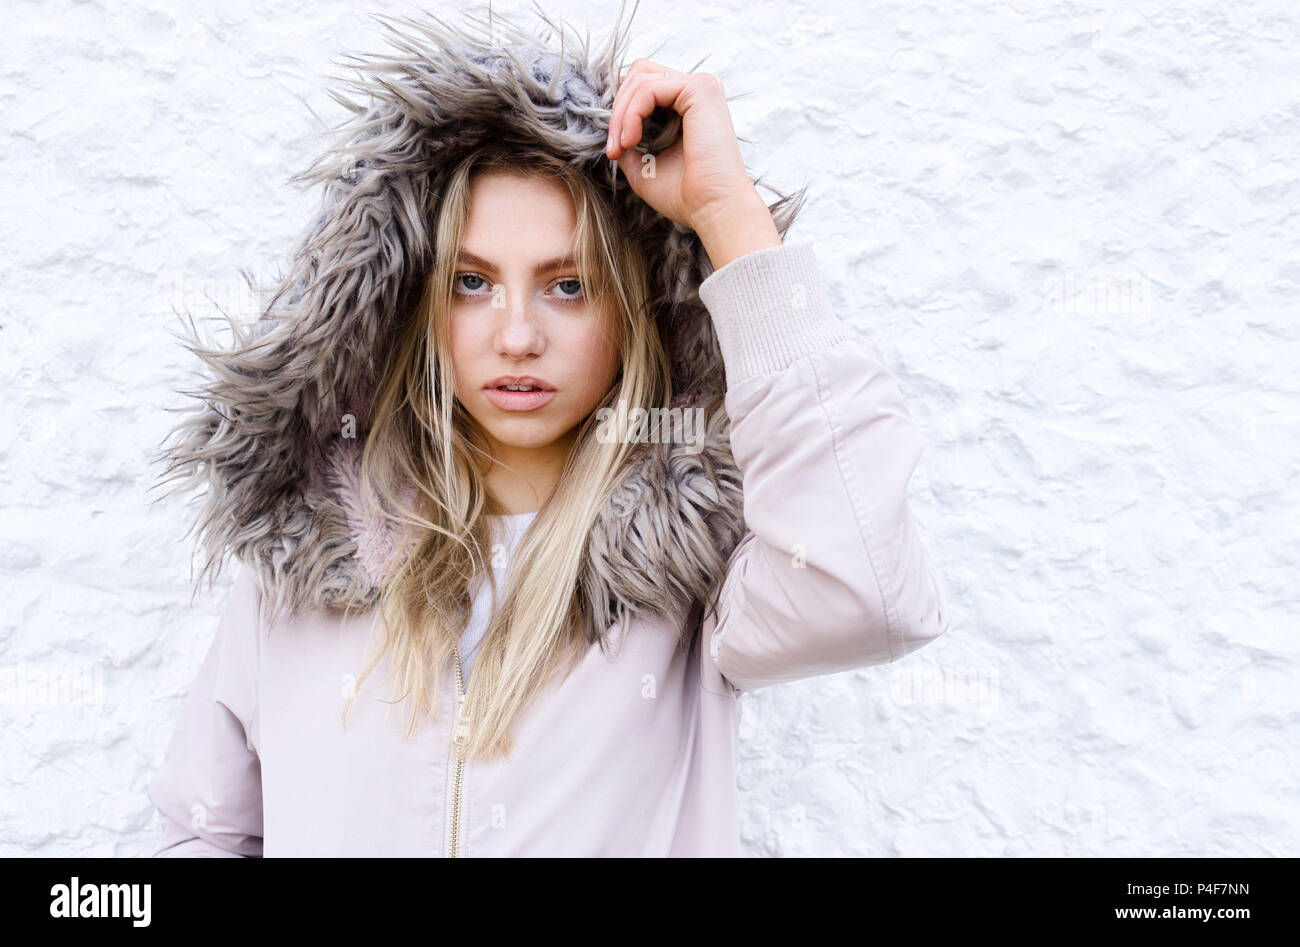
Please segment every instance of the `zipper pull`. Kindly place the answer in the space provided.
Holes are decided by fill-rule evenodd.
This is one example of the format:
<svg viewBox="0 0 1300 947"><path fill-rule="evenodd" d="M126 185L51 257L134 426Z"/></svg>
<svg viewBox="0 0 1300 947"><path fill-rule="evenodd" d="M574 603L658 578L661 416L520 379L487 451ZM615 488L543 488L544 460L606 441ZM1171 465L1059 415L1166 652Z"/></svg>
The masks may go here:
<svg viewBox="0 0 1300 947"><path fill-rule="evenodd" d="M468 733L469 729L468 722L464 712L465 694L458 694L457 699L456 718L454 732L454 741L457 746L463 747L468 741Z"/></svg>

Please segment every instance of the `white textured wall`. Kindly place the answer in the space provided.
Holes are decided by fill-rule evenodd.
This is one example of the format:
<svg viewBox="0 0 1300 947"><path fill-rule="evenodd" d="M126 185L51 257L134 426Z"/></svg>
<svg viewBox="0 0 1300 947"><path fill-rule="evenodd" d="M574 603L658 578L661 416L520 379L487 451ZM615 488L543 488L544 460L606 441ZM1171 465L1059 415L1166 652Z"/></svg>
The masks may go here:
<svg viewBox="0 0 1300 947"><path fill-rule="evenodd" d="M897 664L778 687L745 697L742 834L752 855L1300 855L1297 780L1298 385L1300 17L1290 0L1172 3L642 2L636 51L682 69L698 62L724 79L749 162L783 189L810 182L813 196L794 238L812 238L841 316L877 337L929 442L913 481L913 508L950 593L954 625L946 637ZM174 300L198 314L252 312L238 269L269 278L317 199L284 183L316 153L316 118L341 114L322 89L334 56L378 42L379 27L346 3L183 4L118 2L26 4L7 11L0 47L1 346L9 432L0 449L3 531L0 541L0 855L137 855L149 852L157 829L145 789L214 629L229 581L190 602L187 514L177 500L150 506L151 458L195 365L169 334ZM603 33L609 4L551 1L545 7Z"/></svg>

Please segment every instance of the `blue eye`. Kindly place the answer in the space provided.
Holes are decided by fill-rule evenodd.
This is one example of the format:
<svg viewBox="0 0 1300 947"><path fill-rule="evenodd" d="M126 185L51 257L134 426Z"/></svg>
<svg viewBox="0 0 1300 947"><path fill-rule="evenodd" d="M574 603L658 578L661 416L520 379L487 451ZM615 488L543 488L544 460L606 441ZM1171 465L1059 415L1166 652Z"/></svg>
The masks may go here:
<svg viewBox="0 0 1300 947"><path fill-rule="evenodd" d="M574 295L570 295L562 292L558 297L562 302L575 302L583 299L581 281L576 278L569 278L557 282L556 287L568 284L572 286Z"/></svg>
<svg viewBox="0 0 1300 947"><path fill-rule="evenodd" d="M493 290L494 284L478 274L465 272L456 274L453 283L454 292L458 295L468 297L483 295L483 290ZM581 302L585 299L580 278L559 279L554 285L557 289L552 298L564 304Z"/></svg>
<svg viewBox="0 0 1300 947"><path fill-rule="evenodd" d="M455 277L454 283L459 285L461 280L478 280L479 286L470 287L470 291L465 295L473 295L475 290L479 289L487 285L487 281L482 277L471 273L461 273Z"/></svg>

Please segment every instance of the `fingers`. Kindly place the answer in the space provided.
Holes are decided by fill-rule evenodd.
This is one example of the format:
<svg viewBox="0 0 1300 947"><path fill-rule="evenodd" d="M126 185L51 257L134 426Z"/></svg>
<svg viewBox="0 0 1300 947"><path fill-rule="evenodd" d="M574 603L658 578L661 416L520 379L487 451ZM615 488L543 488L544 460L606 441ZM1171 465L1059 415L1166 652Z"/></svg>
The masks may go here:
<svg viewBox="0 0 1300 947"><path fill-rule="evenodd" d="M643 135L643 120L659 105L669 106L674 102L688 78L686 74L676 73L664 76L669 67L644 59L638 59L623 73L612 105L606 151L608 158L617 159L628 148L638 143Z"/></svg>
<svg viewBox="0 0 1300 947"><path fill-rule="evenodd" d="M657 77L641 78L634 87L630 89L625 103L619 115L617 128L613 142L615 155L633 147L642 140L644 132L644 120L659 106L670 106L676 101L684 83L683 78Z"/></svg>

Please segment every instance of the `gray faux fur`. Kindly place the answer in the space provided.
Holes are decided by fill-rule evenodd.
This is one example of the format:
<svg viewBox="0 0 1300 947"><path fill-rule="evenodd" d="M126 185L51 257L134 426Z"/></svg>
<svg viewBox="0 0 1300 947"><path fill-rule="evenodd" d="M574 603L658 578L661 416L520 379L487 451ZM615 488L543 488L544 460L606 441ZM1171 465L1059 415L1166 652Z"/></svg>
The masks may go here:
<svg viewBox="0 0 1300 947"><path fill-rule="evenodd" d="M163 453L166 480L206 488L197 522L207 575L231 552L255 570L272 616L289 616L305 608L366 608L377 601L376 566L389 546L385 526L360 512L356 480L377 362L433 258L429 229L432 207L449 166L488 135L542 143L612 190L652 265L654 310L669 339L676 404L708 409L704 444L647 443L593 528L581 581L587 636L593 641L614 623L644 610L678 618L698 611L717 590L732 552L744 535L742 480L731 453L722 361L710 318L696 291L713 269L696 234L662 217L637 197L604 154L615 77L620 73L628 23L617 27L598 53L538 11L544 27L535 34L494 12L469 14L457 25L426 14L418 18L377 17L396 52L353 59L360 78L348 85L367 97L362 105L329 91L353 113L339 129L341 142L289 181L299 186L324 183L322 207L293 251L291 270L251 331L239 331L232 349L211 349L192 336L187 345L212 371ZM783 237L805 199L803 190L770 206ZM642 146L661 151L681 130L675 112ZM355 415L357 439L340 438L341 417Z"/></svg>

